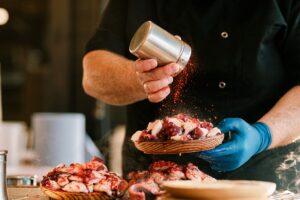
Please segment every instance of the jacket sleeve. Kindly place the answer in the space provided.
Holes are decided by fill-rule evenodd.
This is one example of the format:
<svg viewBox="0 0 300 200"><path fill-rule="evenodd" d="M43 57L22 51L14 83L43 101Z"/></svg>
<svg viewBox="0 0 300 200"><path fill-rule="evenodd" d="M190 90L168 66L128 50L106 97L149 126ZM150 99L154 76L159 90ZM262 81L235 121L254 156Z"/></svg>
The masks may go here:
<svg viewBox="0 0 300 200"><path fill-rule="evenodd" d="M108 50L120 54L124 54L126 50L124 37L125 37L126 20L127 16L127 6L126 8L127 0L110 0L108 5L102 17L102 19L96 31L87 44L85 52L90 52L90 51L102 49L103 50Z"/></svg>

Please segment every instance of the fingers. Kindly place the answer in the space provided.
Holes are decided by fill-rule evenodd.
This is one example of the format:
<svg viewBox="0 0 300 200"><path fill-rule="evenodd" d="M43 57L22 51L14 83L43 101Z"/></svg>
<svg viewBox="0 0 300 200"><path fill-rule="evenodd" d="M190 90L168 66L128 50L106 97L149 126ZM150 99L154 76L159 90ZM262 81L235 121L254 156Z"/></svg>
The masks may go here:
<svg viewBox="0 0 300 200"><path fill-rule="evenodd" d="M198 155L198 157L205 159L206 158L212 158L216 159L217 158L226 156L234 154L239 150L235 141L230 141L228 142L223 144L211 150L200 152Z"/></svg>
<svg viewBox="0 0 300 200"><path fill-rule="evenodd" d="M149 59L145 60L137 60L135 63L135 68L137 76L144 88L144 90L150 102L152 102L156 103L161 101L167 97L170 93L170 89L169 85L173 82L173 77L180 69L178 64L176 63L171 63L167 65L163 66L157 67L157 61L154 59Z"/></svg>
<svg viewBox="0 0 300 200"><path fill-rule="evenodd" d="M171 87L167 86L173 82L173 77L169 77L167 78L155 81L150 81L145 83L144 85L144 89L148 96L149 101L155 103L159 102L166 98L170 93L170 88Z"/></svg>
<svg viewBox="0 0 300 200"><path fill-rule="evenodd" d="M222 157L218 158L215 158L213 161L209 162L212 169L216 170L217 171L227 172L228 171L232 171L238 168L244 164L249 158L242 159L238 159L237 157L230 155Z"/></svg>
<svg viewBox="0 0 300 200"><path fill-rule="evenodd" d="M226 118L224 119L219 123L217 127L221 130L221 132L226 134L230 131L235 132L237 132L243 127L247 124L243 119L237 118Z"/></svg>
<svg viewBox="0 0 300 200"><path fill-rule="evenodd" d="M157 103L161 101L167 97L170 93L170 87L166 87L162 89L155 93L149 94L148 97L149 101L155 103Z"/></svg>
<svg viewBox="0 0 300 200"><path fill-rule="evenodd" d="M199 157L205 160L210 163L211 168L215 170L216 171L224 172L228 171L231 171L241 166L244 162L235 155L243 152L237 152L240 150L234 142L228 142L212 150L207 151L203 152L200 152L198 156Z"/></svg>
<svg viewBox="0 0 300 200"><path fill-rule="evenodd" d="M172 76L178 72L179 70L180 69L178 64L174 63L170 63L170 64L163 66L157 68L149 71L139 72L137 72L137 74L142 83L144 83L150 81L163 79Z"/></svg>
<svg viewBox="0 0 300 200"><path fill-rule="evenodd" d="M180 40L182 40L180 36L179 35L175 35L174 37Z"/></svg>
<svg viewBox="0 0 300 200"><path fill-rule="evenodd" d="M141 60L139 59L135 61L135 70L140 73L149 71L157 67L158 64L156 59L151 59Z"/></svg>
<svg viewBox="0 0 300 200"><path fill-rule="evenodd" d="M144 83L144 88L145 92L151 94L149 93L154 93L162 89L162 88L166 88L167 86L173 82L173 77L170 76L170 77L154 81L151 81Z"/></svg>

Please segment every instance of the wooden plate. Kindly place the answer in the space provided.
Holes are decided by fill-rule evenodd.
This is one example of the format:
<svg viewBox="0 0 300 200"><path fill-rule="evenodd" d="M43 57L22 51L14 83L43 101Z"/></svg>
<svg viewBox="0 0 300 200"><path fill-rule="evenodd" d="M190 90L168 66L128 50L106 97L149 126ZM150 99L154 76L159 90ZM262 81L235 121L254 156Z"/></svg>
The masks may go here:
<svg viewBox="0 0 300 200"><path fill-rule="evenodd" d="M172 195L167 194L165 195L164 195L157 197L157 199L155 200L187 200L187 198L177 198L170 196ZM265 197L260 198L254 197L256 198L236 198L224 199L226 198L218 199L214 199L217 200L270 200L269 198ZM209 199L205 199L201 198L201 200L207 200Z"/></svg>
<svg viewBox="0 0 300 200"><path fill-rule="evenodd" d="M93 200L106 200L113 199L107 195L108 194L98 192L86 193L67 192L63 191L57 191L51 190L41 186L41 189L44 193L45 194L52 199L61 200L65 200L69 199L76 200L88 200L86 199Z"/></svg>
<svg viewBox="0 0 300 200"><path fill-rule="evenodd" d="M221 144L224 138L224 134L221 134L216 136L198 140L184 141L176 141L172 140L163 142L152 141L154 142L134 142L136 148L142 151L146 154L171 154L190 153L197 152L212 149Z"/></svg>
<svg viewBox="0 0 300 200"><path fill-rule="evenodd" d="M167 181L163 183L164 189L171 195L176 198L201 199L208 199L206 200L215 199L217 200L222 199L243 199L241 200L250 199L265 199L269 196L274 192L276 188L276 184L271 182L256 181L238 180L233 181L229 180L218 180L220 181L205 183L201 183L193 181Z"/></svg>

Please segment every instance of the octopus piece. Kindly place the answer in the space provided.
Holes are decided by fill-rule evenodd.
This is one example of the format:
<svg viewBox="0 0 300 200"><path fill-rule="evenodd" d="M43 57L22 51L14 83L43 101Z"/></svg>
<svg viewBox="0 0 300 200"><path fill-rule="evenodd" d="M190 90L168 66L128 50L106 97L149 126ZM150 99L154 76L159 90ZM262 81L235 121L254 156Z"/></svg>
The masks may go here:
<svg viewBox="0 0 300 200"><path fill-rule="evenodd" d="M111 182L110 182L106 180L101 180L100 182L94 185L93 190L97 192L105 192L107 195L112 196L111 186Z"/></svg>
<svg viewBox="0 0 300 200"><path fill-rule="evenodd" d="M137 131L132 135L131 140L135 142L138 141L140 141L141 140L143 131L139 131L141 130Z"/></svg>
<svg viewBox="0 0 300 200"><path fill-rule="evenodd" d="M105 180L108 181L111 183L111 190L117 191L118 189L119 183L120 185L121 179L119 177L114 174L112 174Z"/></svg>
<svg viewBox="0 0 300 200"><path fill-rule="evenodd" d="M64 168L67 166L64 164L59 164L53 169Z"/></svg>
<svg viewBox="0 0 300 200"><path fill-rule="evenodd" d="M151 134L156 137L156 136L160 131L162 127L162 121L160 120L155 120L154 122L150 122L147 127L147 131L151 131Z"/></svg>
<svg viewBox="0 0 300 200"><path fill-rule="evenodd" d="M117 188L117 194L115 195L119 196L123 195L125 190L128 188L128 183L124 180L120 180L120 181Z"/></svg>
<svg viewBox="0 0 300 200"><path fill-rule="evenodd" d="M63 187L69 183L69 180L67 176L66 177L60 176L59 176L57 180L57 184L61 187Z"/></svg>
<svg viewBox="0 0 300 200"><path fill-rule="evenodd" d="M185 122L186 121L191 120L191 117L185 114L181 113L174 116L174 117L181 120Z"/></svg>
<svg viewBox="0 0 300 200"><path fill-rule="evenodd" d="M180 127L184 124L184 120L183 122L182 120L175 117L170 117L172 118L166 118L166 121L171 122L175 125L179 127Z"/></svg>
<svg viewBox="0 0 300 200"><path fill-rule="evenodd" d="M90 175L89 176L90 178L94 178L102 180L103 179L107 176L105 176L106 173L99 171L91 171Z"/></svg>
<svg viewBox="0 0 300 200"><path fill-rule="evenodd" d="M182 129L181 127L176 125L172 122L165 121L163 124L161 131L157 134L157 138L163 141L168 140L170 140L172 136L179 135L183 134L182 133Z"/></svg>
<svg viewBox="0 0 300 200"><path fill-rule="evenodd" d="M112 172L108 172L106 175L106 179L103 179L94 185L94 191L99 191L106 192L108 195L119 196L124 192L128 185L126 181L120 178L116 173ZM102 186L100 185L101 183L102 185Z"/></svg>
<svg viewBox="0 0 300 200"><path fill-rule="evenodd" d="M208 132L207 137L212 137L217 135L221 133L221 130L219 128L215 127L213 128Z"/></svg>
<svg viewBox="0 0 300 200"><path fill-rule="evenodd" d="M149 166L149 171L152 172L159 171L163 171L168 169L172 167L176 167L179 166L175 163L174 162L161 160L162 161L157 161L153 163Z"/></svg>
<svg viewBox="0 0 300 200"><path fill-rule="evenodd" d="M216 180L216 179L212 177L207 175L207 176L202 179L203 182L215 182Z"/></svg>
<svg viewBox="0 0 300 200"><path fill-rule="evenodd" d="M61 188L59 184L55 181L51 180L49 180L47 185L48 187L49 188L53 190L59 190Z"/></svg>
<svg viewBox="0 0 300 200"><path fill-rule="evenodd" d="M71 175L68 177L69 181L83 182L83 180L84 180L82 176L72 175Z"/></svg>
<svg viewBox="0 0 300 200"><path fill-rule="evenodd" d="M108 171L107 167L105 166L103 162L105 162L101 159L96 157L93 157L92 160L83 164L84 169L86 169L98 171Z"/></svg>
<svg viewBox="0 0 300 200"><path fill-rule="evenodd" d="M127 179L132 180L144 180L148 178L149 176L149 172L147 171L133 171L129 173L128 172Z"/></svg>
<svg viewBox="0 0 300 200"><path fill-rule="evenodd" d="M200 123L201 128L206 128L204 129L211 130L213 128L213 124L209 122L204 121Z"/></svg>
<svg viewBox="0 0 300 200"><path fill-rule="evenodd" d="M149 131L145 130L141 132L140 135L140 136L137 141L150 141L157 140L157 137L151 134L151 131Z"/></svg>
<svg viewBox="0 0 300 200"><path fill-rule="evenodd" d="M75 181L71 182L66 185L62 188L63 191L70 192L75 192L88 193L88 190L85 184L81 182L78 182Z"/></svg>
<svg viewBox="0 0 300 200"><path fill-rule="evenodd" d="M163 193L157 184L154 181L150 180L149 181L141 183L138 183L130 186L128 190L130 198L131 199L136 200L155 199L155 196L158 195L165 193L164 192Z"/></svg>
<svg viewBox="0 0 300 200"><path fill-rule="evenodd" d="M188 179L191 180L199 181L201 182L208 177L208 175L199 170L199 168L193 164L192 163L188 163L187 165L185 174Z"/></svg>
<svg viewBox="0 0 300 200"><path fill-rule="evenodd" d="M92 183L92 185L97 183L101 181L103 179L94 178L92 179L90 179L85 182L89 185L91 185Z"/></svg>
<svg viewBox="0 0 300 200"><path fill-rule="evenodd" d="M120 197L128 187L128 183L115 173L109 172L101 159L94 157L92 160L83 164L72 164L68 166L61 164L56 167L45 176L41 182L41 186L51 190L60 190L66 192L91 193L92 192L104 192L112 198Z"/></svg>
<svg viewBox="0 0 300 200"><path fill-rule="evenodd" d="M138 200L155 199L155 194L151 193L152 187L152 186L147 185L143 183L137 183L139 184L135 184L131 186L130 185L129 191L128 189L130 199Z"/></svg>
<svg viewBox="0 0 300 200"><path fill-rule="evenodd" d="M179 167L174 167L170 169L169 170L169 174L167 178L169 180L182 180L186 179L186 177L184 173L183 172L183 167L181 166L177 166Z"/></svg>
<svg viewBox="0 0 300 200"><path fill-rule="evenodd" d="M46 183L48 180L52 180L57 181L58 177L62 175L58 172L54 170L53 170L49 172L48 172L46 176L43 177L42 184L44 180Z"/></svg>
<svg viewBox="0 0 300 200"><path fill-rule="evenodd" d="M192 122L193 121L188 121L184 123L183 127L184 129L184 133L182 134L186 135L192 131L197 127L197 124Z"/></svg>
<svg viewBox="0 0 300 200"><path fill-rule="evenodd" d="M150 180L151 178L154 182L158 184L162 184L162 182L166 179L165 175L161 172L153 172L150 176Z"/></svg>
<svg viewBox="0 0 300 200"><path fill-rule="evenodd" d="M214 181L215 179L205 174L197 168L198 167L191 163L189 163L186 165L179 165L173 162L160 160L152 163L149 167L149 172L142 171L144 172L131 172L128 176L129 179L135 179L130 181L131 185L128 190L130 199L140 199L142 200L149 199L155 195L163 194L165 191L161 187L163 181L176 180L195 180L200 182L203 181Z"/></svg>
<svg viewBox="0 0 300 200"><path fill-rule="evenodd" d="M86 184L86 186L88 190L90 193L94 191L93 187L94 189L94 185L92 184L88 184L90 183Z"/></svg>
<svg viewBox="0 0 300 200"><path fill-rule="evenodd" d="M193 118L185 114L178 114L172 117L167 117L150 122L145 130L141 130L136 132L132 137L132 141L136 142L157 141L166 141L171 140L180 141L197 140L201 138L212 137L217 135L221 133L219 130L214 128L212 123L205 121L201 121L197 118Z"/></svg>
<svg viewBox="0 0 300 200"><path fill-rule="evenodd" d="M65 173L71 174L82 175L84 174L84 169L82 165L77 163L76 164L72 164L68 167L64 166L64 167L55 168L55 170L56 172Z"/></svg>
<svg viewBox="0 0 300 200"><path fill-rule="evenodd" d="M196 127L193 131L188 134L193 140L196 140L201 138L204 134L202 130L200 129L202 128Z"/></svg>
<svg viewBox="0 0 300 200"><path fill-rule="evenodd" d="M71 175L69 174L59 174L58 177L69 177Z"/></svg>
<svg viewBox="0 0 300 200"><path fill-rule="evenodd" d="M174 135L176 136L171 136L170 139L176 141L184 141L188 139L183 139L187 137L186 136L178 135Z"/></svg>
<svg viewBox="0 0 300 200"><path fill-rule="evenodd" d="M204 128L198 128L201 130L202 134L200 137L203 138L207 137L208 132L209 133L208 129Z"/></svg>

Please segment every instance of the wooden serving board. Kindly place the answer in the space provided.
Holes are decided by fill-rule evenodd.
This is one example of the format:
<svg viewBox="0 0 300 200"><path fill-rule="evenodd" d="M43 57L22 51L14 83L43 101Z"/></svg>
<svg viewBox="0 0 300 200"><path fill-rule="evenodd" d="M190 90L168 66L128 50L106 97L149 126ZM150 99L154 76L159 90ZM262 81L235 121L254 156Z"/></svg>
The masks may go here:
<svg viewBox="0 0 300 200"><path fill-rule="evenodd" d="M137 149L138 149L146 154L171 154L190 153L197 152L212 149L221 144L224 139L224 134L221 134L216 136L198 140L182 141L175 141L173 140L161 142L154 141L144 142L134 142Z"/></svg>

